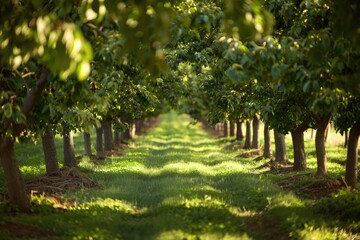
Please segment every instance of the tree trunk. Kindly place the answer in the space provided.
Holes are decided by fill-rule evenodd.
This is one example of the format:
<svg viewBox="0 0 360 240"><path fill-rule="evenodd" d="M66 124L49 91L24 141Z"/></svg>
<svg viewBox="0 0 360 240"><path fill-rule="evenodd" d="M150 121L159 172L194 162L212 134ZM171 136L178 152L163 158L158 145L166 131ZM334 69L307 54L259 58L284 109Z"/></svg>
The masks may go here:
<svg viewBox="0 0 360 240"><path fill-rule="evenodd" d="M117 148L120 144L120 131L117 129L119 128L115 128L114 133L114 143Z"/></svg>
<svg viewBox="0 0 360 240"><path fill-rule="evenodd" d="M271 158L271 149L270 134L269 125L267 124L265 124L264 129L264 150L263 157L266 158Z"/></svg>
<svg viewBox="0 0 360 240"><path fill-rule="evenodd" d="M349 130L345 131L345 137L344 144L344 148L347 148L348 144L348 131Z"/></svg>
<svg viewBox="0 0 360 240"><path fill-rule="evenodd" d="M42 144L44 153L44 157L46 169L47 174L51 174L54 173L59 172L59 167L55 143L53 132L50 127L47 127L42 137Z"/></svg>
<svg viewBox="0 0 360 240"><path fill-rule="evenodd" d="M100 127L96 129L96 153L97 157L103 157L104 153L103 146L103 131L102 127Z"/></svg>
<svg viewBox="0 0 360 240"><path fill-rule="evenodd" d="M131 120L130 123L130 134L131 138L135 137L136 133L136 125L134 120Z"/></svg>
<svg viewBox="0 0 360 240"><path fill-rule="evenodd" d="M229 125L230 135L229 133L230 137L234 137L235 135L235 127L234 122L235 121L231 120Z"/></svg>
<svg viewBox="0 0 360 240"><path fill-rule="evenodd" d="M314 129L311 129L311 134L310 139L312 140L313 139Z"/></svg>
<svg viewBox="0 0 360 240"><path fill-rule="evenodd" d="M73 135L72 131L67 131L64 127L63 132L63 141L64 159L64 165L68 167L74 167L76 166L76 162L74 148Z"/></svg>
<svg viewBox="0 0 360 240"><path fill-rule="evenodd" d="M236 140L240 140L239 141L243 140L244 136L242 130L242 123L241 121L237 119L236 122Z"/></svg>
<svg viewBox="0 0 360 240"><path fill-rule="evenodd" d="M0 131L4 133L8 131L11 126L13 130L13 138L2 136L0 144L0 159L3 169L5 180L7 187L10 203L15 206L20 210L24 212L30 212L30 203L26 195L24 183L20 173L19 167L16 161L14 145L13 139L19 136L26 125L19 126L17 123L16 125L10 118L3 123L4 127ZM43 69L36 83L36 87L32 88L31 92L29 92L21 107L21 112L27 117L34 107L37 102L40 98L42 93L46 86L48 79L49 72L47 69Z"/></svg>
<svg viewBox="0 0 360 240"><path fill-rule="evenodd" d="M132 138L131 137L130 125L129 128L125 129L124 133L123 134L123 138L124 140L128 140Z"/></svg>
<svg viewBox="0 0 360 240"><path fill-rule="evenodd" d="M328 126L325 132L325 136L324 139L325 137L325 141L326 143L328 138L329 132L329 130L330 126Z"/></svg>
<svg viewBox="0 0 360 240"><path fill-rule="evenodd" d="M123 139L126 141L132 138L131 132L132 128L131 124L132 126L132 124L131 120L128 118L124 118L124 122L128 124L126 125L128 125L123 134ZM152 128L153 123L153 119L151 119L150 121L150 125Z"/></svg>
<svg viewBox="0 0 360 240"><path fill-rule="evenodd" d="M244 145L244 149L250 149L251 147L251 123L248 119L246 122L246 136Z"/></svg>
<svg viewBox="0 0 360 240"><path fill-rule="evenodd" d="M325 134L328 128L331 117L330 115L328 116L323 116L316 120L317 129L315 138L315 142L317 161L317 174L320 175L326 175L327 173L327 162L325 146Z"/></svg>
<svg viewBox="0 0 360 240"><path fill-rule="evenodd" d="M84 132L83 134L84 142L84 153L86 156L90 156L92 155L91 142L91 135L88 133Z"/></svg>
<svg viewBox="0 0 360 240"><path fill-rule="evenodd" d="M104 135L104 150L107 151L111 151L112 149L112 138L111 125L111 121L108 119L107 119L103 121L102 124Z"/></svg>
<svg viewBox="0 0 360 240"><path fill-rule="evenodd" d="M114 142L113 131L112 120L110 120L109 124L110 122L110 133L111 145L111 149L114 149Z"/></svg>
<svg viewBox="0 0 360 240"><path fill-rule="evenodd" d="M259 119L257 115L256 114L253 118L252 124L253 128L253 135L251 148L254 149L258 149L259 147Z"/></svg>
<svg viewBox="0 0 360 240"><path fill-rule="evenodd" d="M13 141L10 137L6 137L1 139L0 152L0 158L3 170L9 198L11 204L18 208L20 210L24 212L30 212L30 203L25 191L25 185L19 169L15 154L15 146Z"/></svg>
<svg viewBox="0 0 360 240"><path fill-rule="evenodd" d="M275 148L275 161L278 162L284 162L288 161L286 153L286 151L285 136L282 134L280 134L275 131L274 130Z"/></svg>
<svg viewBox="0 0 360 240"><path fill-rule="evenodd" d="M136 129L135 134L139 136L140 135L142 130L143 120L136 120L136 125L135 123Z"/></svg>
<svg viewBox="0 0 360 240"><path fill-rule="evenodd" d="M223 129L223 133L224 137L228 137L228 125L227 121L225 121L223 126L224 128Z"/></svg>
<svg viewBox="0 0 360 240"><path fill-rule="evenodd" d="M358 174L358 142L360 134L360 121L357 121L352 127L350 130L349 135L347 153L346 167L345 178L346 183L351 187L354 188L356 187Z"/></svg>
<svg viewBox="0 0 360 240"><path fill-rule="evenodd" d="M304 144L304 131L306 130L301 127L299 127L295 129L290 131L292 136L293 147L294 155L294 164L293 169L296 171L301 171L306 169L306 158Z"/></svg>

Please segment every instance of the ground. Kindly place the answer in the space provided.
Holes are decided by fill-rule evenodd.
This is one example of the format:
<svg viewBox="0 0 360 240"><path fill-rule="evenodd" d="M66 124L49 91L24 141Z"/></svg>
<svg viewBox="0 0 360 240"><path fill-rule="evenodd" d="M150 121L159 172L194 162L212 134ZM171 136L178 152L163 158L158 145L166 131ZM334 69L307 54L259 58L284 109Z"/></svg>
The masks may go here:
<svg viewBox="0 0 360 240"><path fill-rule="evenodd" d="M227 141L215 137L203 130L199 124L191 125L188 116L171 113L162 117L162 121L156 129L130 143L124 154L116 154L100 161L95 162L90 158L82 158L79 170L65 170L64 174L72 175L89 183L92 188L74 189L54 196L34 195L32 201L35 206L32 214L15 214L7 209L3 203L0 218L0 238L11 239L146 239L356 239L359 228L356 224L351 230L340 224L337 218L320 215L313 206L316 201L293 191L292 187L301 178L299 174L293 174L285 178L258 168L268 160L255 161L256 154L239 154L239 150L235 151L227 147ZM28 177L27 183L38 183L49 179Z"/></svg>

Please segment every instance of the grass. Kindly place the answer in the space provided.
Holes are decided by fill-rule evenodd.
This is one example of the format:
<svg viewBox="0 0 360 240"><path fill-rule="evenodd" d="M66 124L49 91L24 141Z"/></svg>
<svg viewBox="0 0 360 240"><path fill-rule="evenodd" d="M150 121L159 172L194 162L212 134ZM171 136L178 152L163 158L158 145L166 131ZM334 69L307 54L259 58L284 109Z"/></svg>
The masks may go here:
<svg viewBox="0 0 360 240"><path fill-rule="evenodd" d="M274 182L280 176L264 175L254 169L266 161L256 162L250 159L235 158L238 152L224 149L228 139L215 139L197 125L190 125L188 116L171 113L164 116L158 128L143 137L135 139L122 157L110 157L99 165L92 164L87 157L82 159L81 167L93 170L90 176L102 185L100 189L86 189L76 192L68 192L64 196L76 202L76 206L66 210L54 210L38 207L36 213L29 215L10 215L0 211L0 222L24 224L52 232L51 239L275 239L348 239L359 237L346 231L344 225L335 218L323 217L315 212L314 200L302 199L290 192L283 191ZM45 172L43 167L41 145L18 145L17 152L24 177L29 178ZM335 176L342 174L343 167L337 163L330 162L329 167ZM0 228L0 239L15 239L13 235ZM78 154L82 153L82 139L78 134L75 139ZM309 167L314 168L314 159L309 157ZM334 145L331 156L338 153ZM57 146L61 148L61 140L57 139ZM309 149L314 146L307 142Z"/></svg>

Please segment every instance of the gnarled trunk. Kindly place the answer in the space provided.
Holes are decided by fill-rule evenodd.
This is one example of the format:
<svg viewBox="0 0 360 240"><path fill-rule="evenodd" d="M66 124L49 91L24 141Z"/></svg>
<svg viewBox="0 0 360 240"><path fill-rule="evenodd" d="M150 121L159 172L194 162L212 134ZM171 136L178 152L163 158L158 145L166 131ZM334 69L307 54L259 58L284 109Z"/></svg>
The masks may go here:
<svg viewBox="0 0 360 240"><path fill-rule="evenodd" d="M103 157L104 153L103 144L103 130L101 126L98 128L96 128L96 153L97 157Z"/></svg>
<svg viewBox="0 0 360 240"><path fill-rule="evenodd" d="M293 145L294 157L294 164L293 169L296 171L301 171L306 169L306 158L304 144L304 133L305 129L301 127L299 127L290 131L291 133Z"/></svg>
<svg viewBox="0 0 360 240"><path fill-rule="evenodd" d="M83 132L85 133L83 133L84 143L84 153L86 156L90 156L92 155L91 142L91 137L90 133Z"/></svg>
<svg viewBox="0 0 360 240"><path fill-rule="evenodd" d="M63 141L64 159L64 165L70 167L74 167L76 166L76 162L74 148L73 135L72 131L68 131L65 127L63 130Z"/></svg>
<svg viewBox="0 0 360 240"><path fill-rule="evenodd" d="M46 169L47 174L50 174L55 173L59 171L59 166L58 162L56 149L54 137L52 129L49 127L47 127L43 135L42 136L42 144L44 153L44 157Z"/></svg>
<svg viewBox="0 0 360 240"><path fill-rule="evenodd" d="M275 161L278 162L284 162L288 160L287 158L286 151L285 136L282 134L278 133L275 131L274 130L275 148Z"/></svg>
<svg viewBox="0 0 360 240"><path fill-rule="evenodd" d="M20 125L16 124L9 118L4 124L4 128L0 130L4 133L8 131L11 126L13 129L13 138L1 136L0 145L0 159L3 169L9 197L10 203L15 206L20 210L24 212L30 212L30 203L26 195L24 183L20 173L19 167L16 161L14 143L13 139L19 136L26 125ZM27 117L34 107L37 102L40 98L42 93L46 86L48 79L49 72L47 69L43 69L36 83L36 87L31 88L33 89L29 92L21 107L21 112Z"/></svg>
<svg viewBox="0 0 360 240"><path fill-rule="evenodd" d="M228 134L232 137L235 136L235 126L234 121L231 120L229 124L229 129L230 133Z"/></svg>
<svg viewBox="0 0 360 240"><path fill-rule="evenodd" d="M269 125L267 124L265 124L264 129L264 148L263 157L266 158L271 158L271 149L270 134Z"/></svg>
<svg viewBox="0 0 360 240"><path fill-rule="evenodd" d="M242 121L241 121L237 119L236 122L236 140L240 140L239 141L243 140L244 137L242 129Z"/></svg>
<svg viewBox="0 0 360 240"><path fill-rule="evenodd" d="M25 191L25 185L22 176L21 176L15 154L15 146L13 141L10 137L6 137L1 139L0 152L0 158L4 173L5 181L7 188L10 203L17 207L20 211L26 212L30 211L30 203Z"/></svg>
<svg viewBox="0 0 360 240"><path fill-rule="evenodd" d="M256 114L253 118L252 125L253 129L253 133L252 137L253 135L252 141L251 148L256 149L260 148L259 147L259 119L257 115Z"/></svg>
<svg viewBox="0 0 360 240"><path fill-rule="evenodd" d="M243 148L246 149L250 149L251 147L251 123L248 119L246 122L246 134L244 146Z"/></svg>
<svg viewBox="0 0 360 240"><path fill-rule="evenodd" d="M352 127L350 130L349 135L347 153L346 167L345 178L346 183L351 187L354 188L356 187L358 174L358 144L360 133L360 121L357 121Z"/></svg>
<svg viewBox="0 0 360 240"><path fill-rule="evenodd" d="M108 119L107 119L103 121L102 124L104 136L104 150L107 151L111 151L112 149L113 144L112 143L112 136L111 125L111 121Z"/></svg>
<svg viewBox="0 0 360 240"><path fill-rule="evenodd" d="M225 121L223 126L224 128L223 129L223 133L224 137L228 137L228 125L227 121Z"/></svg>
<svg viewBox="0 0 360 240"><path fill-rule="evenodd" d="M317 129L315 138L315 142L317 161L317 174L320 175L326 175L327 173L327 162L325 146L325 135L328 128L331 117L330 115L328 116L323 116L317 119L316 123L317 127Z"/></svg>

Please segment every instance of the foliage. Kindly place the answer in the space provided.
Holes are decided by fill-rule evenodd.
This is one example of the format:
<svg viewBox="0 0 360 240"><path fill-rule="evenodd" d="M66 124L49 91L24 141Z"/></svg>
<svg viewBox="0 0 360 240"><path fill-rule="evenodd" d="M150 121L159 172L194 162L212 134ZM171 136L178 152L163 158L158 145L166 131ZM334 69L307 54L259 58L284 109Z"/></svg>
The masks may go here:
<svg viewBox="0 0 360 240"><path fill-rule="evenodd" d="M354 221L359 221L360 207L360 192L355 189L345 189L331 197L320 200L315 206L318 212L322 213L322 214L335 217L343 221L353 222Z"/></svg>

